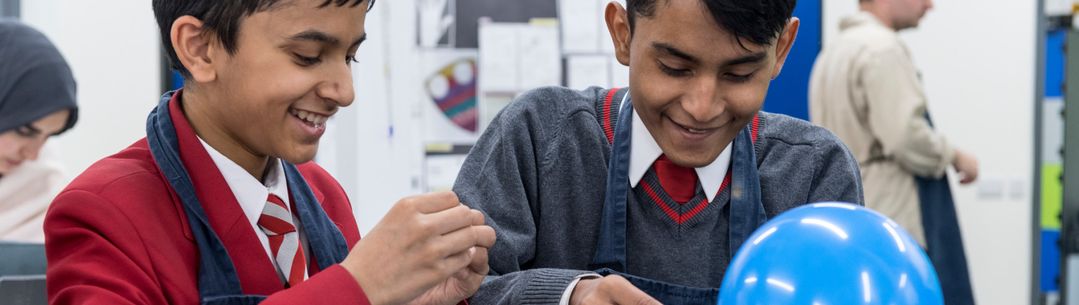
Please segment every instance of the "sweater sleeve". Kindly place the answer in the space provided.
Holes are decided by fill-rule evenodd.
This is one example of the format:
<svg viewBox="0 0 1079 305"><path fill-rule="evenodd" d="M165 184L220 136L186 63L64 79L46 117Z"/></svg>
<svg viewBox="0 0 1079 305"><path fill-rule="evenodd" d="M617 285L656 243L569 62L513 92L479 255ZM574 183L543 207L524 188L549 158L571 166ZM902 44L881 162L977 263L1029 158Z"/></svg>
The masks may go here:
<svg viewBox="0 0 1079 305"><path fill-rule="evenodd" d="M819 128L822 140L816 144L815 155L817 168L809 190L809 202L836 201L854 203L864 206L864 196L859 169L855 159L846 146L836 137L832 133Z"/></svg>
<svg viewBox="0 0 1079 305"><path fill-rule="evenodd" d="M491 273L471 300L475 304L558 304L562 294L574 278L590 271L562 269L532 269L528 268L536 255L537 222L539 211L539 169L543 160L546 143L558 132L542 126L551 126L550 122L559 110L553 109L536 110L534 104L530 104L529 98L544 98L541 93L532 93L524 96L501 112L491 124L469 154L456 181L454 189L463 203L484 213L487 221L496 231L497 241L488 254Z"/></svg>

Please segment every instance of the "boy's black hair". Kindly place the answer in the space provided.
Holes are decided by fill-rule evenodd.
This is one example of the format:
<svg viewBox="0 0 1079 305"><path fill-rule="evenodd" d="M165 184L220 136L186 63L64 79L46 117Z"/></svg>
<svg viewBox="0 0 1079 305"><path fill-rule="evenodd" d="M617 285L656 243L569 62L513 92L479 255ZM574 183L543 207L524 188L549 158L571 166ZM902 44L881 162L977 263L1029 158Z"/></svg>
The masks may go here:
<svg viewBox="0 0 1079 305"><path fill-rule="evenodd" d="M718 25L730 32L737 38L741 45L742 39L759 45L766 45L771 44L784 28L791 17L797 0L699 0L703 2ZM672 0L627 0L627 10L631 33L634 29L636 16L650 17L654 15L657 2L667 3Z"/></svg>
<svg viewBox="0 0 1079 305"><path fill-rule="evenodd" d="M203 22L205 31L212 32L230 54L235 52L239 28L242 20L249 15L271 9L282 0L153 0L152 4L155 16L160 30L162 42L171 67L187 78L191 75L179 60L171 41L171 30L173 22L180 17L187 15L197 18ZM369 11L376 0L324 0L320 7L325 7L330 5L341 6L348 5L354 7L367 1Z"/></svg>

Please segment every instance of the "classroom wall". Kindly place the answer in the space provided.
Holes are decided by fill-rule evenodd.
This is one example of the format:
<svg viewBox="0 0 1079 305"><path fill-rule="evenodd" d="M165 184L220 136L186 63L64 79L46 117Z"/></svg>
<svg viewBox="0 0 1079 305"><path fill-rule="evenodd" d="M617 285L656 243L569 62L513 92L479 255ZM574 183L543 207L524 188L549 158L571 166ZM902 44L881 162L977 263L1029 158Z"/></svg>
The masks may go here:
<svg viewBox="0 0 1079 305"><path fill-rule="evenodd" d="M929 12L918 29L903 32L902 36L908 43L916 63L920 67L928 97L929 108L939 131L947 135L952 143L977 155L980 162L980 180L972 186L958 186L952 172L952 184L971 271L976 300L980 304L1028 304L1030 299L1032 183L1036 31L1036 1L991 0L987 1L934 1L935 8ZM825 46L837 34L839 18L857 11L857 0L826 0L824 7Z"/></svg>

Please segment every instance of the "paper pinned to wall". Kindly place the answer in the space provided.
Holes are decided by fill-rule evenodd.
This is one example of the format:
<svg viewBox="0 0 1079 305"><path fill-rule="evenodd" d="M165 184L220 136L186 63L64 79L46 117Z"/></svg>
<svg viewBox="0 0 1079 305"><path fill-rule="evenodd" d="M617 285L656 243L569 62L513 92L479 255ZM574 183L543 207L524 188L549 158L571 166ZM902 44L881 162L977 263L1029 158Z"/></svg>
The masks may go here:
<svg viewBox="0 0 1079 305"><path fill-rule="evenodd" d="M479 60L480 72L480 92L517 92L543 86L560 85L562 72L558 28L556 22L538 22L534 24L520 23L504 23L486 22L480 26Z"/></svg>
<svg viewBox="0 0 1079 305"><path fill-rule="evenodd" d="M465 161L472 144L463 144L441 143L435 143L427 143L426 148L424 162L424 188L427 192L444 191L451 191L457 176Z"/></svg>
<svg viewBox="0 0 1079 305"><path fill-rule="evenodd" d="M582 90L591 86L610 87L610 71L608 67L609 63L608 55L569 55L567 58L567 86L573 89Z"/></svg>
<svg viewBox="0 0 1079 305"><path fill-rule="evenodd" d="M544 86L561 85L561 55L559 47L558 26L549 24L543 25L530 24L520 26L517 31L518 39L517 49L519 53L518 60L518 90L524 90Z"/></svg>
<svg viewBox="0 0 1079 305"><path fill-rule="evenodd" d="M517 75L519 58L518 43L518 31L519 25L494 23L486 22L479 25L479 72L480 90L485 91L515 91L518 87Z"/></svg>
<svg viewBox="0 0 1079 305"><path fill-rule="evenodd" d="M594 53L598 51L598 42L601 38L599 29L597 25L603 23L601 5L597 0L559 0L559 15L562 27L562 50L566 53Z"/></svg>

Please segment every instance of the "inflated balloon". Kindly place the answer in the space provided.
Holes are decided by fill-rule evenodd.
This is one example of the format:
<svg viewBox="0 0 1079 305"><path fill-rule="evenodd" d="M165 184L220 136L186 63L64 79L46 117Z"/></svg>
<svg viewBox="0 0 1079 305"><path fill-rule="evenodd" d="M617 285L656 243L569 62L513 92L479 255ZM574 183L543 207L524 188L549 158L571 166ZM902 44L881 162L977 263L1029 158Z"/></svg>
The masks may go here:
<svg viewBox="0 0 1079 305"><path fill-rule="evenodd" d="M718 305L769 304L843 305L854 304L938 305L943 303L939 280L926 255L915 241L895 222L878 213L862 207L845 203L818 203L795 208L777 216L755 231L741 247L728 268L720 290Z"/></svg>

